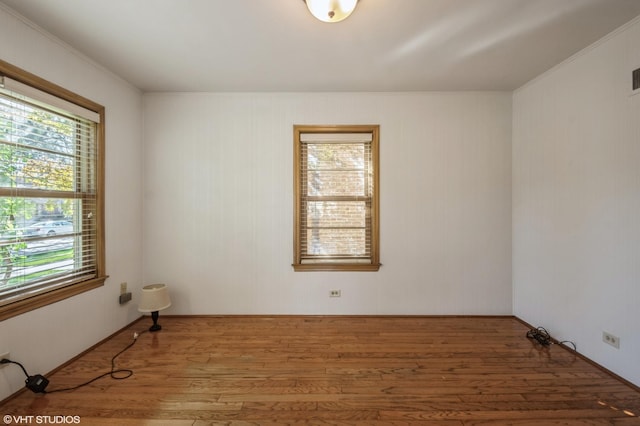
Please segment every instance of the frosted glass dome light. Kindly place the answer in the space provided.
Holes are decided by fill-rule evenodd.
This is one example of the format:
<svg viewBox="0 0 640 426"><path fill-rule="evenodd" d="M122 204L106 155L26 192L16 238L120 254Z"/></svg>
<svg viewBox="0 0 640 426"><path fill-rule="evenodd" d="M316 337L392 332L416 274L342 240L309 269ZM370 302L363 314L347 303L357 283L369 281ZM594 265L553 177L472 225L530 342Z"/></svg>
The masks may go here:
<svg viewBox="0 0 640 426"><path fill-rule="evenodd" d="M339 22L351 15L357 4L358 0L304 0L311 14L319 20L330 23Z"/></svg>

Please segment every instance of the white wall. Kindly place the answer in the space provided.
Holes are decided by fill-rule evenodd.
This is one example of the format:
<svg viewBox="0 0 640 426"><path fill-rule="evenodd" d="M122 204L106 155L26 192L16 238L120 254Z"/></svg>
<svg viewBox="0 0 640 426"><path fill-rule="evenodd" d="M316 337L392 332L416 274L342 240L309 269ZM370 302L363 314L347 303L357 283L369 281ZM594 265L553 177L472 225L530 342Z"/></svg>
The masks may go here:
<svg viewBox="0 0 640 426"><path fill-rule="evenodd" d="M174 305L166 313L179 314L511 314L511 93L420 93L164 94L144 94L144 282L166 282L170 287ZM379 272L292 272L293 170L293 124L381 124L381 268ZM328 298L329 289L342 289L342 298Z"/></svg>
<svg viewBox="0 0 640 426"><path fill-rule="evenodd" d="M127 281L135 296L142 283L142 261L141 228L142 206L141 94L135 89L79 55L65 45L19 19L0 3L0 58L105 106L106 112L106 259L109 278L104 286L58 303L0 322L0 352L10 351L12 359L22 362L31 374L46 373L65 362L138 317L135 301L120 307L118 300L120 282ZM0 368L0 401L24 386L24 375L16 365ZM96 372L110 367L96 366Z"/></svg>
<svg viewBox="0 0 640 426"><path fill-rule="evenodd" d="M640 94L631 97L631 71L640 67L640 20L633 22L515 92L513 102L513 261L514 314L532 324L543 326L555 337L574 341L582 354L640 386ZM615 349L601 342L603 330L620 337L620 350Z"/></svg>

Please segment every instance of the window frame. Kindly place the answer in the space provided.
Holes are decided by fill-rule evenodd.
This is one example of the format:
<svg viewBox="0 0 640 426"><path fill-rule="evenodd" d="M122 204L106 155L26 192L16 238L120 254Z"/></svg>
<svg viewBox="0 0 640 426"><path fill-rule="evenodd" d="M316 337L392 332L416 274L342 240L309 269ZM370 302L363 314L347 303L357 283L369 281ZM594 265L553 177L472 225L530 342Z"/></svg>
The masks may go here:
<svg viewBox="0 0 640 426"><path fill-rule="evenodd" d="M95 186L96 194L95 206L96 246L96 276L92 278L25 298L0 306L0 321L46 306L102 286L108 277L106 273L105 254L105 230L104 221L105 197L105 108L101 105L6 62L0 59L0 74L41 91L94 112L101 117L96 126L96 182Z"/></svg>
<svg viewBox="0 0 640 426"><path fill-rule="evenodd" d="M381 265L380 261L379 214L379 186L380 178L379 155L379 125L293 125L294 157L293 177L294 187L294 221L293 244L294 258L292 266L295 272L314 271L378 271ZM302 254L302 220L304 198L302 186L302 145L301 136L304 133L328 134L353 133L366 133L371 134L371 166L373 170L371 179L373 187L371 196L370 219L370 225L366 232L370 234L370 262L360 262L338 261L329 258L325 263L320 260L309 263L303 263Z"/></svg>

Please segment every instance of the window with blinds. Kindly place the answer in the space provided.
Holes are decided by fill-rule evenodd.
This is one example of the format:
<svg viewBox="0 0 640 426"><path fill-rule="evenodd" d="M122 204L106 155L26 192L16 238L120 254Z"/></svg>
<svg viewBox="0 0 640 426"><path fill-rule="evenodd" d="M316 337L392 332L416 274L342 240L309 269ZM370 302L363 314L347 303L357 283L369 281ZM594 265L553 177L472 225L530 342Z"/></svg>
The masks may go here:
<svg viewBox="0 0 640 426"><path fill-rule="evenodd" d="M49 83L40 81L41 89L0 73L0 318L6 318L62 299L97 286L104 282L102 222L103 208L101 141L103 132L101 123L102 107L90 109L83 105L57 96L56 90L71 97L69 93ZM82 98L75 96L74 100L82 102ZM18 76L30 76L22 71Z"/></svg>
<svg viewBox="0 0 640 426"><path fill-rule="evenodd" d="M378 206L378 156L379 126L294 126L295 163L294 180L295 189L294 270L299 271L324 270L351 270L374 271L379 269Z"/></svg>

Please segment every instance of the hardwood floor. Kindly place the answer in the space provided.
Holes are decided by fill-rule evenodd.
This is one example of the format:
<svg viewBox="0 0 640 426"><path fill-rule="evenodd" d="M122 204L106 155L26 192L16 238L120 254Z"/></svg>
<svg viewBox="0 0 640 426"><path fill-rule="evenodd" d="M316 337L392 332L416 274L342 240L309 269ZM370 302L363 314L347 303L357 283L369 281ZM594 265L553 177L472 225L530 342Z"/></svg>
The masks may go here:
<svg viewBox="0 0 640 426"><path fill-rule="evenodd" d="M640 424L640 392L557 345L545 349L525 338L527 327L515 318L395 317L161 317L162 331L141 334L134 345L116 359L116 367L134 370L131 377L122 381L107 377L74 391L45 394L24 392L0 407L2 416L78 416L81 425L205 425L212 424L253 425L312 424L381 425L558 425ZM47 391L75 386L109 370L112 357L131 342L133 333L145 330L151 321L146 317L51 375Z"/></svg>

